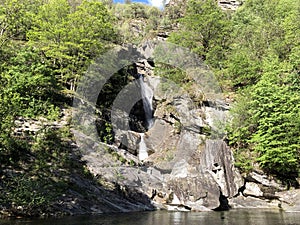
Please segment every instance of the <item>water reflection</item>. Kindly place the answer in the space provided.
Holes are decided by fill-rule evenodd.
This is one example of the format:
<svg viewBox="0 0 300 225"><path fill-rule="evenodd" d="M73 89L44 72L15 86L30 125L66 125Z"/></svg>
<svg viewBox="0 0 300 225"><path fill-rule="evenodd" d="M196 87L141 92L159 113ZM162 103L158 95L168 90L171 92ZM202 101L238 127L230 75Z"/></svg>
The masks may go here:
<svg viewBox="0 0 300 225"><path fill-rule="evenodd" d="M169 212L165 211L147 212L142 212L118 214L112 214L93 216L85 216L67 217L59 219L30 219L8 220L0 220L0 225L207 225L264 225L300 225L300 213L286 213L278 210L270 211L255 209L250 209L248 210L244 209L242 210L232 210L224 212Z"/></svg>

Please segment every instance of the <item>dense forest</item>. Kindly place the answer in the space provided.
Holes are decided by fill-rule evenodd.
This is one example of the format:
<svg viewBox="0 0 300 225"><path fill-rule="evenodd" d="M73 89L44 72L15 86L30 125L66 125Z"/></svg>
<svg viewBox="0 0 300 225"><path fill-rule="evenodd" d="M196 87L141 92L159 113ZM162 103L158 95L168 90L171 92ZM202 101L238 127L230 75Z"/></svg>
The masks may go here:
<svg viewBox="0 0 300 225"><path fill-rule="evenodd" d="M168 33L167 41L188 48L199 56L214 72L225 94L232 98L231 119L227 125L227 140L235 155L236 164L241 171L246 173L254 169L260 169L279 178L289 185L298 186L296 179L300 177L300 4L300 0L245 0L242 6L236 11L225 11L220 8L215 0L191 0L162 10L139 3L116 4L109 1L85 0L0 0L0 143L0 206L11 207L41 208L41 212L69 187L68 174L77 172L85 176L90 176L83 163L75 160L72 151L70 126L67 120L72 106L72 98L78 81L96 57L117 45L129 43L138 44L145 40L153 38L163 32ZM40 122L42 128L35 133L18 133L18 123L31 120ZM173 74L175 82L191 82L173 68L163 67L164 74ZM104 123L102 129L103 140L111 139L112 134L109 130L109 123ZM120 80L114 79L115 86L125 85ZM108 89L107 98L111 97ZM122 70L119 75L124 76Z"/></svg>

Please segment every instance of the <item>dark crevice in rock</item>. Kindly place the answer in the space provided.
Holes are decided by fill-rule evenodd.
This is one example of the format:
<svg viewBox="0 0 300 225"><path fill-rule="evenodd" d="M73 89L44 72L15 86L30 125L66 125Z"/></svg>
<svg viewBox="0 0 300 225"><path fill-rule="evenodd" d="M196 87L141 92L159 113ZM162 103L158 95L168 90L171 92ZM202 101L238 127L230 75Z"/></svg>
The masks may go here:
<svg viewBox="0 0 300 225"><path fill-rule="evenodd" d="M140 100L134 105L130 112L129 117L130 118L129 123L130 130L140 133L143 133L147 131L146 127L146 123L145 114L143 107L143 103L142 100Z"/></svg>
<svg viewBox="0 0 300 225"><path fill-rule="evenodd" d="M243 186L242 186L238 189L238 193L237 194L233 196L235 198L239 196L240 194L245 197L246 197L244 193L244 191L246 188L246 180L244 180L244 182Z"/></svg>
<svg viewBox="0 0 300 225"><path fill-rule="evenodd" d="M212 210L217 211L226 211L230 209L232 207L229 204L228 199L227 197L223 195L222 191L220 191L220 194L219 199L220 205L216 208Z"/></svg>
<svg viewBox="0 0 300 225"><path fill-rule="evenodd" d="M150 66L155 67L155 65L154 61L147 61Z"/></svg>
<svg viewBox="0 0 300 225"><path fill-rule="evenodd" d="M208 107L214 108L218 110L225 111L229 110L230 108L229 104L226 102L222 100L214 100L216 101L209 100L205 100L202 102L203 106Z"/></svg>
<svg viewBox="0 0 300 225"><path fill-rule="evenodd" d="M186 205L181 204L179 205L178 206L178 207L186 210L192 210L192 208Z"/></svg>
<svg viewBox="0 0 300 225"><path fill-rule="evenodd" d="M208 197L208 192L206 191L204 196L200 196L195 200L197 201L201 199L204 199Z"/></svg>
<svg viewBox="0 0 300 225"><path fill-rule="evenodd" d="M170 174L172 171L172 169L162 169L156 166L152 167L157 170L162 174Z"/></svg>
<svg viewBox="0 0 300 225"><path fill-rule="evenodd" d="M214 168L212 170L213 173L215 174L219 173L217 172L222 170L222 169L218 163L215 163L213 164Z"/></svg>
<svg viewBox="0 0 300 225"><path fill-rule="evenodd" d="M194 125L196 126L182 126L181 130L182 128L182 130L186 130L186 131L198 134L201 134L209 136L212 134L211 130L206 127L198 126Z"/></svg>
<svg viewBox="0 0 300 225"><path fill-rule="evenodd" d="M161 32L157 34L157 37L165 39L169 37L169 34L165 32Z"/></svg>

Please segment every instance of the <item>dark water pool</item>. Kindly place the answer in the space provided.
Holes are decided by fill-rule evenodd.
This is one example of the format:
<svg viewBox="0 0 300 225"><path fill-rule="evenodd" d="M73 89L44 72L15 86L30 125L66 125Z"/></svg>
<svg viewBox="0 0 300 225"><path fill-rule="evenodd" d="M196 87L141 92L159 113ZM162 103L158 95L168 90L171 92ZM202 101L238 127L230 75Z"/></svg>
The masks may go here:
<svg viewBox="0 0 300 225"><path fill-rule="evenodd" d="M82 216L66 217L58 219L50 218L52 219L29 219L7 220L0 220L0 225L199 225L203 224L212 225L300 225L300 213L294 212L289 213L276 210L244 209L232 210L224 212L170 212L164 211L144 212L113 214L93 216Z"/></svg>

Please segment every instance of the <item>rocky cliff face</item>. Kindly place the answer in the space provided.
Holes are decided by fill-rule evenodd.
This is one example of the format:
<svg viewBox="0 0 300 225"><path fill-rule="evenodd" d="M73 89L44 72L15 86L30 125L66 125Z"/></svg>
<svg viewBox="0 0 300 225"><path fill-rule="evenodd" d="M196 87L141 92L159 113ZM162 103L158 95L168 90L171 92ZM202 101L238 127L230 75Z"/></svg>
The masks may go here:
<svg viewBox="0 0 300 225"><path fill-rule="evenodd" d="M270 181L260 174L255 173L243 178L234 165L234 159L231 151L224 140L222 140L224 123L229 107L228 103L221 96L213 81L214 77L205 66L197 64L195 59L176 46L167 46L162 42L146 42L142 47L136 50L138 57L133 57L139 61L134 64L139 78L143 75L143 81L151 90L153 109L153 125L135 132L119 121L127 121L128 111L128 106L133 106L132 102L128 102L141 86L135 85L136 81L128 85L126 91L121 91L122 104L127 107L118 108L118 113L112 113L114 124L114 143L110 145L98 142L93 136L85 134L83 130L74 130L79 146L83 151L83 158L92 174L105 186L116 185L121 192L130 199L134 199L139 206L145 204L145 209L151 209L150 205L158 208L172 210L224 210L229 209L231 205L237 207L246 207L253 204L253 198L256 199L257 204L263 207L273 207L283 200L275 193L285 189L274 181ZM190 76L197 74L195 82L187 89L175 83L157 76L153 70L157 63L156 59L167 60L171 64L182 66ZM146 149L148 157L142 159L138 156L142 145ZM81 125L88 125L94 119L81 117ZM179 64L181 60L189 58L188 63ZM155 52L163 52L163 57L159 57ZM265 199L273 201L268 204ZM141 136L139 132L143 132L143 140ZM122 51L128 51L125 47ZM125 93L130 94L126 98ZM145 109L140 108L141 112ZM197 65L197 69L193 66Z"/></svg>
<svg viewBox="0 0 300 225"><path fill-rule="evenodd" d="M176 49L160 58L164 63L174 65L184 69L192 78L196 73L201 79L196 81L187 89L162 78L155 73L154 69L157 64L155 60L155 43L150 41L139 48L135 49L134 66L136 70L135 79L142 74L144 82L151 88L153 95L153 127L129 130L127 125L120 125L128 113L125 108L134 106L126 103L139 89L127 90L121 93L132 93L131 96L124 97L122 110L114 113L114 121L119 121L119 126L115 126L114 133L114 143L110 145L97 142L96 138L85 134L82 130L74 130L76 138L79 142L79 147L84 149L83 158L92 174L106 187L117 186L122 194L138 203L133 207L137 210L143 209L140 205L145 205L145 210L151 209L151 206L162 209L175 210L226 210L232 207L249 207L276 208L280 207L297 209L297 198L291 201L291 195L281 192L286 188L259 171L243 177L235 167L233 155L222 136L225 118L229 109L229 105L225 98L219 93L212 76L206 76L209 72L203 64L195 69L194 58L183 54L184 50ZM219 6L226 10L236 10L243 2L219 0ZM142 160L138 159L141 146L146 146L148 158ZM124 47L122 54L132 54L130 48ZM170 51L174 46L167 49L162 46L159 52ZM83 125L90 124L93 118L89 118L82 123ZM171 1L168 7L179 5L175 1ZM137 114L143 112L140 107L136 107ZM299 192L295 191L294 196L299 196ZM143 131L143 140L139 133ZM208 85L200 86L205 81ZM120 211L129 210L121 207ZM294 208L288 204L296 205ZM138 127L137 122L134 127Z"/></svg>
<svg viewBox="0 0 300 225"><path fill-rule="evenodd" d="M200 75L201 80L195 80L194 84L184 88L157 75L154 70L156 63L154 59L155 45L149 40L140 49L132 49L125 47L118 53L127 54L136 54L133 60L137 73L144 76L144 81L151 89L153 93L153 125L146 130L144 126L135 130L118 127L114 131L114 143L110 144L101 143L96 137L90 134L89 130L90 126L97 118L81 115L80 127L74 126L73 132L82 158L89 172L93 173L93 178L89 179L78 174L71 174L69 178L70 186L72 186L50 210L52 215L94 213L123 212L161 209L186 211L191 210L203 211L210 210L226 210L231 207L280 208L290 211L300 211L300 190L287 191L285 187L259 170L242 176L234 166L234 158L222 135L223 122L230 106L226 100L218 91L212 76L204 77L208 73L206 65L198 65L194 69L193 58L185 54L183 49L172 50L161 59L165 64L169 63L183 69L193 78L195 74ZM60 123L48 123L44 124L40 121L33 121L20 118L16 121L17 127L13 134L19 135L38 132L42 126L48 126L56 129L68 124L66 116ZM223 0L218 3L225 10L235 10L241 3L237 1L229 1ZM116 121L124 121L124 117L129 116L121 110L114 113ZM140 160L139 154L142 143L146 148L148 158ZM182 5L172 0L168 6L183 6L186 1L181 1ZM164 41L168 33L163 33L155 39ZM82 108L90 108L82 99ZM140 114L144 113L139 105L136 110ZM168 49L161 47L162 51L170 50L173 46ZM207 86L200 85L203 81L207 82ZM95 91L88 88L87 93ZM139 132L143 132L143 141ZM133 121L137 128L139 124ZM77 114L76 108L72 113ZM180 9L178 16L182 16ZM71 145L76 146L72 141Z"/></svg>
<svg viewBox="0 0 300 225"><path fill-rule="evenodd" d="M232 152L223 139L223 129L229 105L219 92L218 86L214 86L213 77L205 66L199 65L182 49L172 46L166 47L165 42L154 42L148 41L140 48L136 49L135 65L137 74L136 78L143 76L143 81L151 90L153 109L153 125L135 132L122 122L128 120L129 107L135 105L128 101L141 89L134 80L126 88L133 87L122 91L121 103L127 107L118 108L118 113L112 113L117 124L113 125L115 135L113 144L109 145L97 141L93 136L85 134L83 130L73 130L80 147L83 151L83 158L92 174L106 187L117 186L124 197L136 201L135 210L148 209L152 207L171 210L226 210L232 207L255 207L288 208L290 204L297 205L296 200L291 203L291 196L282 192L286 188L260 172L255 172L243 177L234 166L234 160ZM185 69L189 75L197 74L196 78L202 78L197 80L188 89L155 75L154 68L158 63L156 59L174 64ZM138 156L142 145L146 149L148 157L142 159ZM89 124L93 119L88 117L81 122L81 126ZM186 63L180 64L180 60L190 58ZM163 57L159 57L155 52L163 53ZM143 112L143 106L135 110ZM127 211L128 209L120 207L120 211ZM129 51L126 46L122 51ZM143 132L143 140L141 136L139 132ZM298 197L298 192L293 193ZM126 93L132 95L126 97ZM200 68L195 69L194 65ZM206 81L207 85L203 85Z"/></svg>

